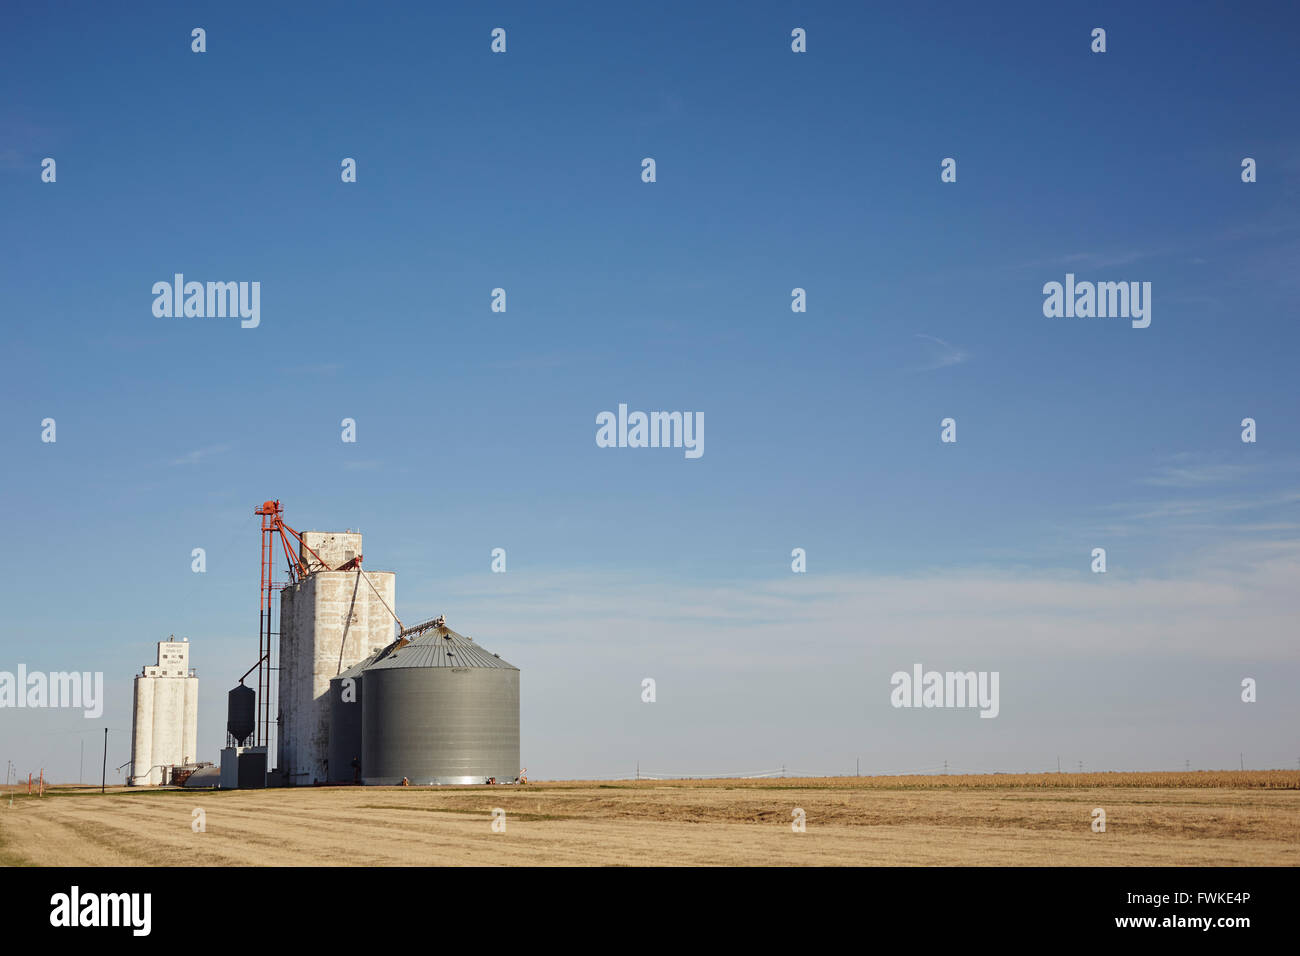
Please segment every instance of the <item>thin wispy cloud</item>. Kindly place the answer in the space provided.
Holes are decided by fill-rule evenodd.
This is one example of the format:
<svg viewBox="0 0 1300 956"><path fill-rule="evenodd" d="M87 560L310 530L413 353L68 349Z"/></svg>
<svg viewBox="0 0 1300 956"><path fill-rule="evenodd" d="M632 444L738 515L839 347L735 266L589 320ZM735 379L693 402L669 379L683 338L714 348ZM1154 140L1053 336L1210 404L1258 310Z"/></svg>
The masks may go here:
<svg viewBox="0 0 1300 956"><path fill-rule="evenodd" d="M780 647L793 631L818 636L805 652L829 663L839 653L859 647L868 633L873 646L925 647L929 653L1034 653L1048 647L1122 656L1160 651L1174 632L1187 653L1213 657L1246 653L1274 659L1298 659L1289 623L1300 610L1300 595L1292 585L1300 563L1300 541L1293 539L1212 548L1150 573L1013 572L974 567L907 574L839 574L705 585L657 577L653 598L647 596L644 578L632 572L560 572L503 580L474 576L432 585L413 584L406 592L407 605L440 610L472 624L486 645L513 644L516 654L557 641L565 646L604 647L610 658L635 669L645 657L637 642L609 641L611 633L629 639L653 631L663 653L681 651L734 664L757 646Z"/></svg>
<svg viewBox="0 0 1300 956"><path fill-rule="evenodd" d="M1146 259L1166 254L1172 251L1172 247L1158 249L1136 250L1132 249L1112 252L1076 252L1021 261L1004 267L1000 271L1019 271L1033 269L1063 270L1108 268L1126 265Z"/></svg>
<svg viewBox="0 0 1300 956"><path fill-rule="evenodd" d="M1165 468L1157 474L1140 479L1142 483L1155 486L1190 488L1239 480L1251 472L1251 468L1245 465L1225 464L1203 464Z"/></svg>
<svg viewBox="0 0 1300 956"><path fill-rule="evenodd" d="M928 363L911 369L911 371L929 371L961 364L969 359L969 353L963 349L937 337L924 334L916 334L917 338L924 340L928 343L926 347L930 354Z"/></svg>
<svg viewBox="0 0 1300 956"><path fill-rule="evenodd" d="M1207 498L1185 501L1170 501L1161 503L1133 516L1139 519L1143 518L1158 519L1182 516L1190 516L1237 513L1247 511L1285 506L1300 502L1300 492L1291 492L1265 497L1233 497Z"/></svg>
<svg viewBox="0 0 1300 956"><path fill-rule="evenodd" d="M1150 259L1191 256L1194 263L1204 264L1207 247L1233 245L1244 242L1275 242L1278 236L1295 236L1298 227L1292 222L1284 221L1279 223L1250 222L1216 230L1203 229L1156 243L1140 249L1122 247L1115 250L1089 250L1024 260L1002 268L1006 271L1020 271L1030 269L1081 269L1085 270L1115 268Z"/></svg>
<svg viewBox="0 0 1300 956"><path fill-rule="evenodd" d="M1059 260L1060 264L1071 266L1081 266L1091 268L1103 268L1129 264L1147 258L1154 253L1149 252L1133 250L1128 252L1114 253L1093 253L1089 252L1069 254Z"/></svg>
<svg viewBox="0 0 1300 956"><path fill-rule="evenodd" d="M485 362L484 367L489 369L504 370L547 369L571 365L580 362L593 360L591 355L575 350L566 350L524 355Z"/></svg>
<svg viewBox="0 0 1300 956"><path fill-rule="evenodd" d="M208 458L229 451L232 446L223 444L193 450L169 462L173 466L195 465Z"/></svg>
<svg viewBox="0 0 1300 956"><path fill-rule="evenodd" d="M332 362L330 363L320 363L309 365L297 366L291 370L299 373L320 374L332 374L340 371L344 369L344 364Z"/></svg>

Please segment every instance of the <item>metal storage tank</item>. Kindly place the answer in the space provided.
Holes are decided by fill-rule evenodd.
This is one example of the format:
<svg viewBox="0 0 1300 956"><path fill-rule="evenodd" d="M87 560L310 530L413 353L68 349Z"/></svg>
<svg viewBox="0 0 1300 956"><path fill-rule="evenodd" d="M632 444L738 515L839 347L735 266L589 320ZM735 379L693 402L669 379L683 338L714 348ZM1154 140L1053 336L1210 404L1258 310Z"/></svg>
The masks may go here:
<svg viewBox="0 0 1300 956"><path fill-rule="evenodd" d="M340 673L329 681L329 729L327 757L327 781L331 783L354 783L353 759L360 761L362 754L362 671L379 657L379 651ZM352 693L345 696L345 682L349 679L353 680Z"/></svg>
<svg viewBox="0 0 1300 956"><path fill-rule="evenodd" d="M242 682L228 693L228 709L227 732L237 745L247 745L255 733L255 693L252 688L245 686Z"/></svg>
<svg viewBox="0 0 1300 956"><path fill-rule="evenodd" d="M373 785L400 785L405 777L411 785L479 784L492 777L501 782L513 781L520 771L519 730L519 669L449 628L440 619L408 643L399 642L385 649L362 673L365 690L362 706L362 782Z"/></svg>

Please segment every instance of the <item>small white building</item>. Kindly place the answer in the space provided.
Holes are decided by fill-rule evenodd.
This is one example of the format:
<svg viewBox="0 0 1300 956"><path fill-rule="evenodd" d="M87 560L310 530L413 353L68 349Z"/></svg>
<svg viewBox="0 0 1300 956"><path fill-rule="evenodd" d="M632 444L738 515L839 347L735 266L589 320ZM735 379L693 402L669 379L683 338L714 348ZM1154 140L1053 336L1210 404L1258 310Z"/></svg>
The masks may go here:
<svg viewBox="0 0 1300 956"><path fill-rule="evenodd" d="M198 680L190 667L188 639L177 640L173 638L157 644L157 664L143 667L141 674L135 677L132 737L132 766L127 781L129 785L160 785L168 781L167 771L169 767L196 762Z"/></svg>

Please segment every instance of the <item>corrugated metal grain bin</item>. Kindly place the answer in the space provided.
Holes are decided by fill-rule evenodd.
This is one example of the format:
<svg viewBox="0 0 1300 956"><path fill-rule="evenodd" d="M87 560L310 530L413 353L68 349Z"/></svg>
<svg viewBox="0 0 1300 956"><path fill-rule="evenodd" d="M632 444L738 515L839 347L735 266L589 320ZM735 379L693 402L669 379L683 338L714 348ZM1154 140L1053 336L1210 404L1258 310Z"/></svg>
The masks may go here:
<svg viewBox="0 0 1300 956"><path fill-rule="evenodd" d="M481 784L491 777L502 783L512 781L520 771L519 728L519 669L443 625L424 632L409 643L384 652L362 672L365 691L362 703L362 780L369 785L396 785L407 779L411 785L450 784Z"/></svg>
<svg viewBox="0 0 1300 956"><path fill-rule="evenodd" d="M362 756L362 673L367 666L375 661L379 654L374 654L329 680L329 730L327 780L331 783L352 783L357 778L352 765L354 760L359 762Z"/></svg>

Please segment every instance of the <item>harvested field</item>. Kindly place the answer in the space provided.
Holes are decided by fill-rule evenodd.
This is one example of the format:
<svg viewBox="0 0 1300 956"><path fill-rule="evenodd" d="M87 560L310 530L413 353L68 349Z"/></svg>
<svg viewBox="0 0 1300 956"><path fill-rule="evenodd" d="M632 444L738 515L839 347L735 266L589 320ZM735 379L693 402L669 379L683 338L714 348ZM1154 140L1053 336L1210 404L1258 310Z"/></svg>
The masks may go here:
<svg viewBox="0 0 1300 956"><path fill-rule="evenodd" d="M1077 774L537 783L525 787L411 788L330 788L242 791L112 789L106 794L55 787L42 798L19 795L0 804L0 864L58 865L653 865L1300 865L1300 773L1292 771L1167 774ZM1106 833L1092 833L1092 810L1105 809ZM492 831L492 809L505 810L506 833ZM791 831L793 809L806 813L806 833ZM194 809L204 810L206 832L191 831Z"/></svg>

